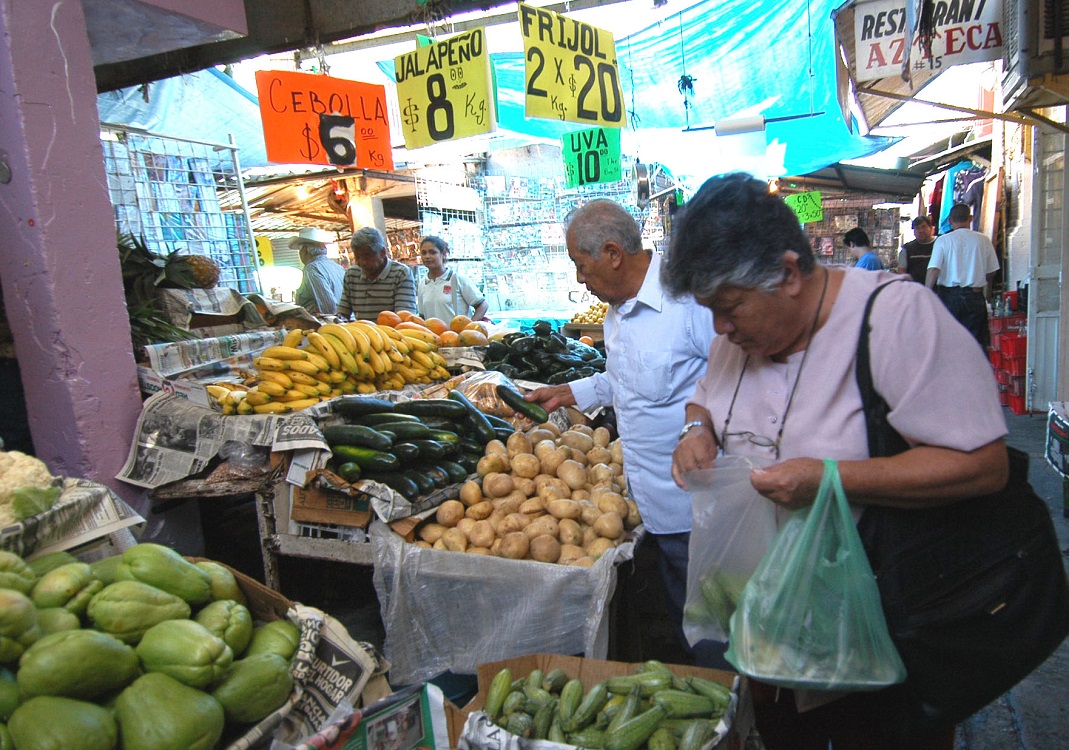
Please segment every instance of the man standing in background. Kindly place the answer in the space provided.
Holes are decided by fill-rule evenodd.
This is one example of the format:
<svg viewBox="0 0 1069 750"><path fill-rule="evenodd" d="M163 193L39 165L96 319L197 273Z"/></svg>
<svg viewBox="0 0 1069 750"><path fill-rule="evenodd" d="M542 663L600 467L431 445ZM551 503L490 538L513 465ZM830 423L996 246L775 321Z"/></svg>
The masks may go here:
<svg viewBox="0 0 1069 750"><path fill-rule="evenodd" d="M302 281L295 293L295 302L314 315L333 315L336 311L338 301L341 297L345 272L342 266L327 256L327 244L333 240L329 232L315 228L303 228L289 246L298 248L300 260L304 266Z"/></svg>
<svg viewBox="0 0 1069 750"><path fill-rule="evenodd" d="M364 227L353 233L350 244L355 264L345 271L343 289L336 313L345 321L355 314L356 319L376 320L380 312L387 311L399 312L403 310L415 313L417 309L415 286L411 271L407 266L388 258L386 240L375 227Z"/></svg>
<svg viewBox="0 0 1069 750"><path fill-rule="evenodd" d="M926 285L935 291L953 316L967 328L984 348L988 347L990 338L985 290L1000 266L992 241L986 236L969 228L972 213L967 205L958 203L952 207L949 215L952 231L939 237L935 241L926 276Z"/></svg>
<svg viewBox="0 0 1069 750"><path fill-rule="evenodd" d="M883 270L883 266L876 253L871 249L870 240L866 232L859 227L855 227L847 232L844 236L844 243L850 253L856 260L855 267L876 271Z"/></svg>
<svg viewBox="0 0 1069 750"><path fill-rule="evenodd" d="M908 274L919 283L925 283L928 266L930 261L935 240L933 228L927 215L920 215L913 219L911 225L915 236L914 240L903 244L898 256L898 269L900 273Z"/></svg>

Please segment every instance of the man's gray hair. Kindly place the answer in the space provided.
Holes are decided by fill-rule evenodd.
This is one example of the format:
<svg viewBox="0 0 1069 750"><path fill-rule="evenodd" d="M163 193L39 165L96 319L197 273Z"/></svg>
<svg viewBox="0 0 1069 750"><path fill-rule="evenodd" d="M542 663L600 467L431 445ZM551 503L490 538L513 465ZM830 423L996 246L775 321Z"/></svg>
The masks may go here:
<svg viewBox="0 0 1069 750"><path fill-rule="evenodd" d="M624 249L627 254L635 255L643 251L641 233L638 222L621 204L609 199L594 199L570 211L564 221L566 233L570 233L578 250L595 260L599 258L602 247L609 242L614 242Z"/></svg>
<svg viewBox="0 0 1069 750"><path fill-rule="evenodd" d="M325 246L315 243L302 243L300 246L300 250L307 254L310 260L311 259L327 255L327 249Z"/></svg>
<svg viewBox="0 0 1069 750"><path fill-rule="evenodd" d="M383 236L379 230L373 227L363 227L354 232L350 240L350 247L354 250L365 247L379 254L384 254L387 246Z"/></svg>

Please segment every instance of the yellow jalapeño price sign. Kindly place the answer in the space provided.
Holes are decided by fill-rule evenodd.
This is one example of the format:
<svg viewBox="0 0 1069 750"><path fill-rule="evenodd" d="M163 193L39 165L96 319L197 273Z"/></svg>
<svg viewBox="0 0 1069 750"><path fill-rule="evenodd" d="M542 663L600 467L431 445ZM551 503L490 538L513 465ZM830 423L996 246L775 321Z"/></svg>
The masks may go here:
<svg viewBox="0 0 1069 750"><path fill-rule="evenodd" d="M489 53L486 48L484 29L478 28L425 46L395 58L395 77L406 148L412 149L431 145L437 142L491 132L496 128L491 82Z"/></svg>
<svg viewBox="0 0 1069 750"><path fill-rule="evenodd" d="M527 116L620 128L626 125L626 114L619 77L614 39L612 33L542 8L532 7L521 3L517 12L524 40L526 104L525 111Z"/></svg>
<svg viewBox="0 0 1069 750"><path fill-rule="evenodd" d="M567 177L567 188L593 183L616 182L620 180L622 172L621 164L620 129L595 128L561 135L562 151Z"/></svg>

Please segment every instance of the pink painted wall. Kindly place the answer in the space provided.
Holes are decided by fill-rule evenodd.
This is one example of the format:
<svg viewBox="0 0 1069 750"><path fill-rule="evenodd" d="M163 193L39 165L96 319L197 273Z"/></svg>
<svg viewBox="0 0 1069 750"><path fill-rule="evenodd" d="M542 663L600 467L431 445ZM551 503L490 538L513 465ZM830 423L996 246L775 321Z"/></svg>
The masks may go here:
<svg viewBox="0 0 1069 750"><path fill-rule="evenodd" d="M142 491L114 480L129 450L134 424L141 408L122 287L113 214L105 182L90 50L80 2L27 2L0 0L0 158L9 166L12 178L0 187L0 275L7 315L13 329L36 452L57 475L87 478L112 487L127 499L136 501Z"/></svg>

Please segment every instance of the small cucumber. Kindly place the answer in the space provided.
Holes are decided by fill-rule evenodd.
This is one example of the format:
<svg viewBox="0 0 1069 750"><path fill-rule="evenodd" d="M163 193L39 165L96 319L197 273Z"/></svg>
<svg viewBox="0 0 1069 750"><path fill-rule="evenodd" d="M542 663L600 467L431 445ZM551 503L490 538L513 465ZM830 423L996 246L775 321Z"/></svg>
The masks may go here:
<svg viewBox="0 0 1069 750"><path fill-rule="evenodd" d="M567 673L561 668L556 668L546 675L543 680L542 687L549 692L559 694L568 680Z"/></svg>
<svg viewBox="0 0 1069 750"><path fill-rule="evenodd" d="M427 439L418 439L409 441L416 446L419 452L420 461L437 461L444 458L447 453L447 449L445 445L436 441Z"/></svg>
<svg viewBox="0 0 1069 750"><path fill-rule="evenodd" d="M502 429L507 430L511 433L516 431L515 427L508 421L495 415L487 414L486 417L495 430Z"/></svg>
<svg viewBox="0 0 1069 750"><path fill-rule="evenodd" d="M350 484L360 479L361 475L361 468L356 462L345 462L338 467L336 473L339 476Z"/></svg>
<svg viewBox="0 0 1069 750"><path fill-rule="evenodd" d="M358 446L339 445L332 448L333 454L342 462L353 462L360 466L362 471L393 471L399 468L399 462L397 457L391 453Z"/></svg>
<svg viewBox="0 0 1069 750"><path fill-rule="evenodd" d="M537 424L542 424L548 421L549 415L545 408L536 403L526 401L520 393L502 384L497 384L496 389L497 396L515 411L530 419Z"/></svg>
<svg viewBox="0 0 1069 750"><path fill-rule="evenodd" d="M497 719L501 715L505 700L510 692L513 679L510 669L506 667L499 671L495 676L488 691L485 708L486 712L492 721Z"/></svg>
<svg viewBox="0 0 1069 750"><path fill-rule="evenodd" d="M480 458L483 454L485 449L484 445L468 437L461 437L458 443L458 447L463 453L477 454Z"/></svg>
<svg viewBox="0 0 1069 750"><path fill-rule="evenodd" d="M375 429L387 431L393 433L400 441L410 441L416 439L430 438L432 430L419 422L388 422L379 424Z"/></svg>
<svg viewBox="0 0 1069 750"><path fill-rule="evenodd" d="M470 426L476 438L480 440L485 444L496 438L496 433L482 412L470 402L464 394L457 389L449 391L448 398L453 400L465 406L467 412L466 421Z"/></svg>
<svg viewBox="0 0 1069 750"><path fill-rule="evenodd" d="M563 727L570 724L575 712L578 708L583 698L584 692L584 687L582 683L579 679L572 679L567 681L561 690L560 697L559 714Z"/></svg>
<svg viewBox="0 0 1069 750"><path fill-rule="evenodd" d="M436 486L440 488L453 484L448 474L445 470L435 465L426 463L422 463L415 468L431 478Z"/></svg>
<svg viewBox="0 0 1069 750"><path fill-rule="evenodd" d="M421 422L433 430L443 430L451 432L455 434L459 434L459 428L456 422L452 420L438 417L421 417Z"/></svg>
<svg viewBox="0 0 1069 750"><path fill-rule="evenodd" d="M671 689L659 690L651 696L651 702L664 708L668 718L695 718L708 717L716 710L717 706L713 700L702 695Z"/></svg>
<svg viewBox="0 0 1069 750"><path fill-rule="evenodd" d="M515 428L511 427L498 427L493 427L497 439L506 442L510 436L516 432Z"/></svg>
<svg viewBox="0 0 1069 750"><path fill-rule="evenodd" d="M428 438L443 443L448 443L452 445L459 445L460 437L456 432L447 430L437 429L432 429Z"/></svg>
<svg viewBox="0 0 1069 750"><path fill-rule="evenodd" d="M656 705L628 720L615 729L606 733L603 746L605 750L638 750L652 735L658 728L662 719L666 717L666 711L662 706Z"/></svg>
<svg viewBox="0 0 1069 750"><path fill-rule="evenodd" d="M391 441L385 436L370 427L359 425L347 425L339 424L325 426L321 430L326 441L331 447L338 445L350 445L366 447L381 451L388 451L391 446Z"/></svg>
<svg viewBox="0 0 1069 750"><path fill-rule="evenodd" d="M609 693L604 682L597 684L590 689L571 718L570 723L565 725L566 731L577 731L585 727L593 722L598 713L609 699Z"/></svg>
<svg viewBox="0 0 1069 750"><path fill-rule="evenodd" d="M419 487L414 481L402 473L394 472L366 472L362 478L378 482L387 486L396 491L410 501L419 495Z"/></svg>
<svg viewBox="0 0 1069 750"><path fill-rule="evenodd" d="M413 415L420 417L440 417L455 420L463 419L467 416L463 405L449 399L411 399L413 400L399 402L394 405L394 412Z"/></svg>
<svg viewBox="0 0 1069 750"><path fill-rule="evenodd" d="M468 476L469 472L460 464L456 462L448 460L438 460L434 464L446 472L453 483L463 482Z"/></svg>
<svg viewBox="0 0 1069 750"><path fill-rule="evenodd" d="M627 695L630 691L631 686L637 683L642 686L642 695L647 698L657 692L672 687L672 677L670 673L654 670L634 674L611 677L606 681L606 686L610 692Z"/></svg>
<svg viewBox="0 0 1069 750"><path fill-rule="evenodd" d="M416 463L419 458L419 449L417 445L407 442L397 442L391 447L390 452L396 455L402 465L410 465Z"/></svg>
<svg viewBox="0 0 1069 750"><path fill-rule="evenodd" d="M678 746L678 750L699 750L712 738L715 733L715 726L712 721L698 719L692 722L686 729L683 734Z"/></svg>
<svg viewBox="0 0 1069 750"><path fill-rule="evenodd" d="M344 395L331 400L335 411L345 416L353 418L369 414L389 412L393 410L394 404L387 400L366 396Z"/></svg>
<svg viewBox="0 0 1069 750"><path fill-rule="evenodd" d="M422 424L418 417L412 415L398 414L390 412L384 412L382 413L372 413L363 415L354 421L362 425L375 427L377 429L377 425L388 423L406 422Z"/></svg>

